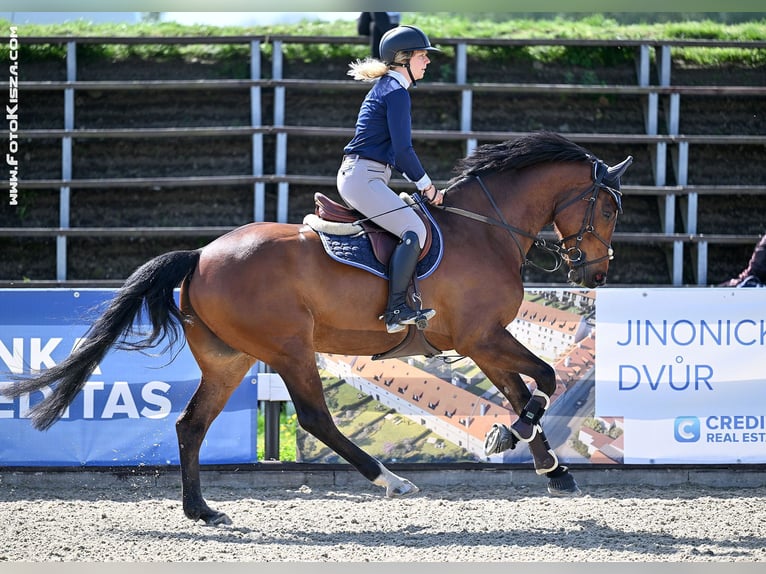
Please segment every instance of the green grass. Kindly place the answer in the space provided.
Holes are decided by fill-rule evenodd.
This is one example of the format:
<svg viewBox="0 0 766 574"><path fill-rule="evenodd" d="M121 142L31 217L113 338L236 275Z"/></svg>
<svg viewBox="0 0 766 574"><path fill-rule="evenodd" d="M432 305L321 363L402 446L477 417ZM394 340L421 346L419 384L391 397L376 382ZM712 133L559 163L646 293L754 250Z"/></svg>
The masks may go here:
<svg viewBox="0 0 766 574"><path fill-rule="evenodd" d="M296 459L296 439L297 417L294 413L290 413L288 408L283 408L280 414L280 423L279 460L285 462L294 462ZM262 410L260 408L258 412L257 445L258 461L264 460L265 446L265 418Z"/></svg>
<svg viewBox="0 0 766 574"><path fill-rule="evenodd" d="M433 38L569 38L592 39L653 39L766 40L766 19L735 23L712 21L699 14L699 20L622 24L613 18L600 14L577 17L570 15L553 15L548 19L517 18L512 14L466 14L406 12L406 23L420 26ZM82 20L52 25L24 24L17 26L19 36L204 36L247 35L356 36L356 23L352 21L322 22L305 22L264 26L227 26L183 25L167 22L143 22L131 25L119 24L92 24ZM608 65L633 56L630 50L581 48L555 46L517 47L474 47L468 49L473 57L489 59L517 57L589 67ZM185 58L202 58L214 60L247 55L248 45L154 45L81 45L81 58L121 58L136 57L166 59ZM674 58L696 65L711 66L734 63L751 66L766 65L766 50L725 48L718 49L689 47L674 49ZM329 58L351 59L368 55L368 44L350 45L329 42L325 44L289 44L284 46L286 57L319 63ZM60 45L40 46L26 46L22 43L22 59L64 58L65 47ZM6 58L8 48L0 45L0 57ZM267 56L272 46L265 44L263 50ZM445 51L451 54L454 49L445 46ZM0 20L6 28L11 24Z"/></svg>

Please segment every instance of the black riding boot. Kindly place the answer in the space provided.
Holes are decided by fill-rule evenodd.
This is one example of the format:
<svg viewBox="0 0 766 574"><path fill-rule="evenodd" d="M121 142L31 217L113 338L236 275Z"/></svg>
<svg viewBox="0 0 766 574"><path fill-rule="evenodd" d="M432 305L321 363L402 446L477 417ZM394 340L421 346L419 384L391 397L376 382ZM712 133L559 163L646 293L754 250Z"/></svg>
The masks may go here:
<svg viewBox="0 0 766 574"><path fill-rule="evenodd" d="M416 269L417 262L421 252L417 234L409 230L403 236L401 241L395 248L391 256L389 264L389 291L388 302L384 317L387 332L392 333L404 330L406 325L415 324L421 321L426 321L435 315L435 310L429 309L413 310L407 304L407 291L409 283Z"/></svg>

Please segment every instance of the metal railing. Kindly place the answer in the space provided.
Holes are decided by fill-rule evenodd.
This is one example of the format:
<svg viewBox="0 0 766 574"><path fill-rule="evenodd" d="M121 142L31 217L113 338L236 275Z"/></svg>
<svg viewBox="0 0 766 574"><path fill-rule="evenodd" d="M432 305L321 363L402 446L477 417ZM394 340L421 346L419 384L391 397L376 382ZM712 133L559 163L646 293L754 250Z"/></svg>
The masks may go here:
<svg viewBox="0 0 766 574"><path fill-rule="evenodd" d="M265 184L277 185L277 221L287 221L291 185L335 186L335 177L287 174L287 143L290 136L323 137L351 137L353 129L316 126L291 126L285 106L285 90L362 90L367 88L354 81L314 80L283 78L284 45L292 43L365 43L359 37L231 36L227 37L48 37L24 38L25 44L66 44L66 81L21 81L20 91L62 91L64 96L64 126L60 129L20 129L18 136L25 139L55 139L61 141L61 178L18 181L19 189L58 189L60 206L59 226L42 228L0 228L0 237L56 237L57 253L56 284L67 283L67 238L86 236L130 236L134 237L213 236L226 232L231 227L99 227L77 228L70 227L70 193L72 189L122 188L162 186L209 187L235 184L253 186L253 220L260 221L265 219ZM765 194L766 186L688 186L690 146L703 145L727 145L766 146L766 135L691 135L678 133L682 96L736 96L765 98L766 86L677 86L670 82L671 48L684 46L725 47L766 49L766 42L723 42L700 40L667 41L438 38L438 43L455 47L455 83L432 82L419 85L419 91L439 93L450 92L460 93L460 130L415 130L412 136L417 140L463 141L467 154L481 141L500 141L516 136L517 132L472 130L472 100L475 93L540 94L602 94L620 96L640 96L644 102L645 134L567 133L567 138L582 144L635 144L649 146L653 160L654 186L624 186L624 194L653 195L664 204L662 230L657 233L615 233L615 242L660 243L672 247L672 283L682 285L684 245L696 248L695 282L702 285L707 281L707 246L712 243L755 243L757 235L706 235L697 232L698 199L700 195ZM72 176L72 143L79 139L192 138L213 136L250 138L253 160L251 174L227 174L216 176L77 179ZM249 126L218 126L121 129L83 129L75 127L75 93L79 91L172 90L250 90L251 121ZM507 83L468 83L468 47L485 45L502 46L618 46L637 49L637 85L594 85ZM81 44L246 44L250 51L250 79L87 81L77 80L77 46ZM274 173L264 173L264 140L265 135L276 137ZM273 117L271 123L263 123L262 90L273 91ZM668 99L667 134L659 134L660 97ZM271 78L262 78L261 62L265 45L271 48ZM677 197L685 202L684 230L675 229ZM650 85L650 72L653 53L660 85ZM678 185L666 186L668 157ZM393 180L393 186L404 185L404 180ZM0 182L0 186L8 187L10 182Z"/></svg>

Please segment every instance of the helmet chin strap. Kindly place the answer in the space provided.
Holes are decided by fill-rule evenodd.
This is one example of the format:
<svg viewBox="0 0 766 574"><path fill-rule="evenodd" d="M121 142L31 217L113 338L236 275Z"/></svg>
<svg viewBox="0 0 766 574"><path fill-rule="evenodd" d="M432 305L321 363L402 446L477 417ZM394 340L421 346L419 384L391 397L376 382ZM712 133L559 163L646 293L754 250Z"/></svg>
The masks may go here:
<svg viewBox="0 0 766 574"><path fill-rule="evenodd" d="M406 63L402 65L407 71L413 87L416 87L417 85L416 81L411 71L410 64L408 61L407 63Z"/></svg>

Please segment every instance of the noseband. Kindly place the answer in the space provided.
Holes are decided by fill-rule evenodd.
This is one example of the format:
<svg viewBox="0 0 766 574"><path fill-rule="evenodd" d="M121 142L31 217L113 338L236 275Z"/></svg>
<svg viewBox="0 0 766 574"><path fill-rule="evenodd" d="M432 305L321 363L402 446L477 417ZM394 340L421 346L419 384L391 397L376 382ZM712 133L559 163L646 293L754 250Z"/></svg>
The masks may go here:
<svg viewBox="0 0 766 574"><path fill-rule="evenodd" d="M546 272L556 272L565 261L574 268L588 266L614 257L614 251L609 243L596 233L594 225L595 209L599 193L603 189L610 193L616 204L618 213L622 213L622 193L611 185L614 181L605 182L604 178L608 175L608 166L601 160L589 155L593 167L592 176L593 183L588 189L555 208L554 217L578 201L584 200L589 202L580 230L576 233L554 242L549 242L539 236L534 236L521 229L507 223L492 195L479 175L474 176L491 204L499 220L459 208L440 205L440 209L488 224L506 229L509 233L520 252L524 265L530 264ZM527 258L517 234L533 239L533 245L558 256L556 265L551 269L542 267ZM580 245L586 233L590 233L607 247L607 255L593 260L584 259ZM564 243L574 238L575 245L567 248Z"/></svg>

